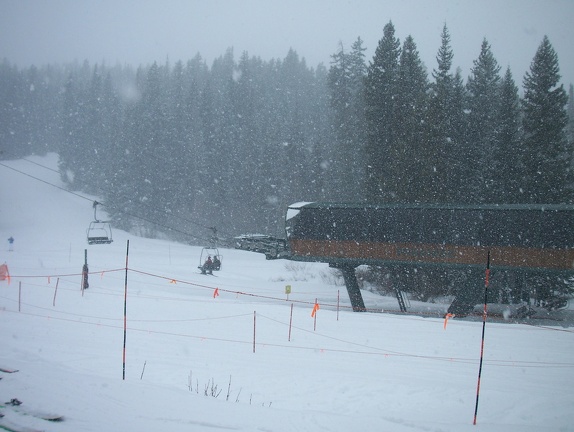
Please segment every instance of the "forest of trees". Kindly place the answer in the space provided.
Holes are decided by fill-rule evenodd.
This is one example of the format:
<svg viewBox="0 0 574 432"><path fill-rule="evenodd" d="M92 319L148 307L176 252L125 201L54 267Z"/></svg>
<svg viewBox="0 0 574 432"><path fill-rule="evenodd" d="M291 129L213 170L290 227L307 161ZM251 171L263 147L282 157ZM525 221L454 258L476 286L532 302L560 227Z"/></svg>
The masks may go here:
<svg viewBox="0 0 574 432"><path fill-rule="evenodd" d="M454 68L448 28L444 26L436 56L437 64L429 74L410 35L401 43L391 22L386 25L371 62L365 59L363 41L359 37L348 50L342 42L327 69L323 64L311 69L293 49L283 59L266 61L245 52L236 60L232 48L208 66L199 54L189 61L142 66L91 64L51 65L19 69L4 58L0 66L0 157L5 160L56 151L60 156L60 173L70 189L99 196L115 226L145 235L165 234L182 241L199 242L210 236L207 227L216 227L223 238L254 232L282 236L283 218L287 205L299 201L423 202L428 203L573 203L574 113L572 85L568 95L560 81L558 58L548 38L543 39L523 80L521 93L510 70L502 71L486 39L477 48L478 56L465 83L459 69Z"/></svg>

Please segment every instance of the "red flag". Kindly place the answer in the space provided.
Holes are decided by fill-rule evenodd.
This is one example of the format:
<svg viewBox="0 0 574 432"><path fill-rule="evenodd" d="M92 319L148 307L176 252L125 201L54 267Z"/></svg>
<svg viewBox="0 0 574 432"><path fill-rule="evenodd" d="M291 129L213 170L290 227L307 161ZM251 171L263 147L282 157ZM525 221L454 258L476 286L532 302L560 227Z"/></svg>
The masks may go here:
<svg viewBox="0 0 574 432"><path fill-rule="evenodd" d="M219 290L217 287L214 291L213 296L213 298L217 298L215 297L219 296Z"/></svg>

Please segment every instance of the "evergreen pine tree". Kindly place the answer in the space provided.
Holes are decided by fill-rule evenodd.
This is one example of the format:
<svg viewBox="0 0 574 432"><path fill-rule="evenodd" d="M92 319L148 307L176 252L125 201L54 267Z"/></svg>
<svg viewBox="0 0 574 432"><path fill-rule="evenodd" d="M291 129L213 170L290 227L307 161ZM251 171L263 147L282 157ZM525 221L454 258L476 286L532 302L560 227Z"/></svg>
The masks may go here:
<svg viewBox="0 0 574 432"><path fill-rule="evenodd" d="M350 66L351 109L351 116L352 120L350 124L351 134L351 141L355 145L352 159L352 170L351 179L353 186L349 189L351 201L358 201L364 198L365 160L366 132L364 90L365 92L365 80L367 73L367 68L364 51L367 49L363 45L363 41L359 36L351 47L349 67Z"/></svg>
<svg viewBox="0 0 574 432"><path fill-rule="evenodd" d="M497 141L501 127L499 115L500 103L500 78L499 74L500 68L492 53L489 43L484 39L481 46L481 52L472 69L467 82L468 98L468 145L466 149L466 157L465 170L468 176L467 193L471 202L477 203L492 202L495 184L498 176L495 169L495 161L494 157L499 145Z"/></svg>
<svg viewBox="0 0 574 432"><path fill-rule="evenodd" d="M105 136L105 129L107 126L104 113L106 108L104 105L103 92L103 79L102 77L103 69L96 64L93 69L91 80L86 98L85 104L86 117L84 131L84 142L83 146L86 153L84 164L86 172L86 183L85 190L98 196L102 196L105 189L103 184L106 178L106 174L103 168L105 161L106 151L109 144L109 137Z"/></svg>
<svg viewBox="0 0 574 432"><path fill-rule="evenodd" d="M20 150L18 142L19 140L15 132L20 130L21 118L18 107L18 101L20 97L19 91L21 87L21 79L17 68L11 64L4 58L0 65L0 154L2 158L8 158L19 157L26 154Z"/></svg>
<svg viewBox="0 0 574 432"><path fill-rule="evenodd" d="M202 96L205 91L206 84L209 74L208 66L198 53L194 58L187 62L185 76L187 85L184 104L186 124L185 129L185 146L181 157L185 163L186 174L181 180L181 190L180 194L183 205L188 209L187 214L198 214L198 199L202 194L202 186L199 175L203 158L204 126L202 112Z"/></svg>
<svg viewBox="0 0 574 432"><path fill-rule="evenodd" d="M249 56L247 52L243 52L241 56L237 67L238 77L236 81L234 101L238 125L237 132L237 138L240 148L235 162L237 169L234 185L234 195L238 198L235 207L236 216L234 224L244 230L249 228L249 224L252 231L254 226L264 226L267 222L270 210L262 196L261 190L265 187L263 182L252 180L264 178L264 172L267 168L268 160L262 159L261 125L258 117L263 112L262 71L262 61L258 58ZM258 214L253 214L252 208L259 208ZM267 226L265 232L268 232Z"/></svg>
<svg viewBox="0 0 574 432"><path fill-rule="evenodd" d="M566 110L567 96L562 84L558 85L560 79L558 57L546 35L536 53L530 67L524 78L524 97L522 102L524 113L523 124L525 136L523 157L524 175L521 186L524 191L524 198L526 202L537 203L557 203L572 202L572 193L570 187L570 179L571 173L570 166L572 153L568 151L565 129L567 124L567 114Z"/></svg>
<svg viewBox="0 0 574 432"><path fill-rule="evenodd" d="M518 186L520 181L522 144L521 135L521 122L520 101L517 88L509 68L508 67L501 83L500 94L500 107L498 115L500 128L497 132L497 140L498 146L494 155L495 182L491 200L498 203L520 203L522 198L519 192Z"/></svg>
<svg viewBox="0 0 574 432"><path fill-rule="evenodd" d="M23 78L21 105L20 109L23 122L24 142L21 142L21 148L24 156L31 154L44 154L59 141L59 130L57 126L59 119L57 115L61 106L61 102L58 91L55 91L60 81L59 76L50 67L39 69L32 65Z"/></svg>
<svg viewBox="0 0 574 432"><path fill-rule="evenodd" d="M59 159L59 168L62 179L76 189L80 190L88 186L89 172L90 165L87 161L90 155L85 154L89 148L87 141L86 124L88 118L87 113L87 90L89 79L89 66L86 61L81 69L70 73L64 87L62 125L62 139L58 147Z"/></svg>
<svg viewBox="0 0 574 432"><path fill-rule="evenodd" d="M233 97L235 84L233 79L235 67L233 50L229 48L224 55L216 59L213 63L202 97L201 121L204 128L202 136L203 140L199 153L200 162L199 167L200 193L198 197L198 211L202 224L206 226L222 226L223 221L233 217L233 205L226 207L225 203L234 203L230 195L235 174L235 167L232 162L240 150L239 143L233 138L236 131L236 118L234 114Z"/></svg>
<svg viewBox="0 0 574 432"><path fill-rule="evenodd" d="M393 117L396 108L399 59L401 51L399 39L395 37L395 29L391 21L383 28L383 37L379 42L373 59L367 70L367 75L365 83L365 104L367 137L366 138L366 197L369 202L391 202L395 200L397 191L392 189L390 182L392 160L391 156L394 149L396 136L395 125Z"/></svg>
<svg viewBox="0 0 574 432"><path fill-rule="evenodd" d="M178 229L173 231L175 236L180 237L179 231L185 231L188 225L187 220L190 213L190 204L194 202L193 189L189 187L189 177L193 175L195 168L193 164L195 160L189 152L190 142L188 131L190 116L186 102L187 92L186 72L182 61L177 61L171 70L165 70L168 74L162 79L166 80L164 101L166 116L165 120L163 138L166 143L166 155L161 168L163 179L161 186L162 201L158 203L161 211L165 212L168 216L169 226Z"/></svg>
<svg viewBox="0 0 574 432"><path fill-rule="evenodd" d="M363 88L366 71L363 50L362 41L359 37L353 44L351 53L346 53L341 42L338 52L332 56L332 62L328 77L328 84L330 91L330 99L333 115L333 122L337 143L331 155L332 165L330 169L331 175L331 189L336 192L338 200L349 201L357 200L362 196L361 187L364 163L363 157L364 147L364 121Z"/></svg>
<svg viewBox="0 0 574 432"><path fill-rule="evenodd" d="M567 139L569 144L569 148L572 149L574 148L574 87L571 83L569 87L568 98L568 103L567 110L568 116L567 135Z"/></svg>
<svg viewBox="0 0 574 432"><path fill-rule="evenodd" d="M431 89L427 112L425 144L421 149L419 201L433 203L454 203L461 202L464 198L462 187L465 177L462 161L464 154L465 128L464 100L467 95L458 69L454 76L451 71L454 54L451 47L451 37L445 24L441 33L441 45L437 54L437 69L432 70L434 81L431 85Z"/></svg>
<svg viewBox="0 0 574 432"><path fill-rule="evenodd" d="M457 68L453 77L452 84L452 93L450 101L450 130L449 145L451 153L450 158L450 165L446 171L447 173L445 185L445 197L444 202L464 203L468 201L468 197L466 193L466 182L468 182L468 175L465 164L466 150L469 144L467 131L468 125L468 117L466 109L467 90L462 77L461 69Z"/></svg>
<svg viewBox="0 0 574 432"><path fill-rule="evenodd" d="M310 118L308 135L310 135L311 151L309 163L310 176L312 180L312 192L314 199L323 200L332 199L334 190L331 188L329 162L331 158L333 144L335 140L331 120L331 113L328 108L329 104L328 70L321 62L315 70L311 91L307 98L306 103L309 107ZM360 198L362 191L361 186L363 165L360 158L361 154L362 142L357 141L356 147L350 162L352 166L353 185L347 185L350 195L348 199L353 201ZM284 225L279 228L272 232L283 235ZM357 103L361 102L362 92L356 96ZM283 214L282 208L276 214ZM350 129L355 130L356 126L352 125Z"/></svg>
<svg viewBox="0 0 574 432"><path fill-rule="evenodd" d="M328 77L328 84L330 92L330 101L332 117L336 140L331 156L330 173L332 174L331 185L334 191L341 191L341 201L347 200L348 193L345 187L350 183L350 179L347 161L349 156L349 153L353 151L350 137L351 133L350 116L351 99L349 55L345 52L342 41L339 46L339 50L331 56L332 59Z"/></svg>
<svg viewBox="0 0 574 432"><path fill-rule="evenodd" d="M420 59L416 44L410 34L405 40L401 53L398 74L397 85L398 91L394 119L396 130L393 152L389 153L390 161L389 181L392 189L396 192L396 202L412 202L420 200L420 172L425 161L421 158L423 154L422 150L425 145L424 128L424 123L426 116L428 85L426 69Z"/></svg>

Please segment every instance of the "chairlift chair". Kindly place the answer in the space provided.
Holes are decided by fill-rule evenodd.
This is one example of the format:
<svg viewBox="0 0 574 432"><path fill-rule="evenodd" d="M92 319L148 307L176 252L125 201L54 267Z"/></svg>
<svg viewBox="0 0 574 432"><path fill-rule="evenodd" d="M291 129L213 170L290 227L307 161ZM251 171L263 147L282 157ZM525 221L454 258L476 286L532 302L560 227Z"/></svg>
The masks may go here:
<svg viewBox="0 0 574 432"><path fill-rule="evenodd" d="M212 257L214 264L212 269L217 271L221 269L222 262L222 258L217 247L204 247L201 252L198 269L199 268L201 269L209 257ZM217 258L217 261L214 259ZM216 262L219 261L219 264Z"/></svg>
<svg viewBox="0 0 574 432"><path fill-rule="evenodd" d="M93 204L94 212L94 221L91 222L87 230L87 241L89 245L96 244L109 244L113 242L111 224L107 221L102 221L98 220L96 215L97 207L100 203L95 200Z"/></svg>
<svg viewBox="0 0 574 432"><path fill-rule="evenodd" d="M96 244L109 244L113 242L112 235L112 231L110 223L105 221L92 221L89 226L87 233L87 240L89 245Z"/></svg>

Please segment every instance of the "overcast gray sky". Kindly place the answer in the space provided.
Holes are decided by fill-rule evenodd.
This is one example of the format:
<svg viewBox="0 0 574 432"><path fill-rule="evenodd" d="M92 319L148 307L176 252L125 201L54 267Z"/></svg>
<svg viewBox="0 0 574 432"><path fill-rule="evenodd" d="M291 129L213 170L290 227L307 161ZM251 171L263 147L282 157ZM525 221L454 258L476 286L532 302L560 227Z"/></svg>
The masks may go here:
<svg viewBox="0 0 574 432"><path fill-rule="evenodd" d="M291 47L313 67L322 62L328 67L331 55L336 52L340 41L348 48L360 35L366 48L367 61L371 60L385 24L391 19L402 42L408 34L413 36L422 59L430 73L436 66L436 54L440 44L440 33L445 22L450 32L455 67L461 67L465 81L478 54L484 37L488 40L503 73L509 65L519 88L544 35L548 36L559 57L562 80L566 87L574 83L574 0L0 0L0 57L21 67L88 60L92 63L144 65L154 62L187 60L200 53L209 65L229 47L233 47L236 60L244 50L265 60L273 58L283 59Z"/></svg>

